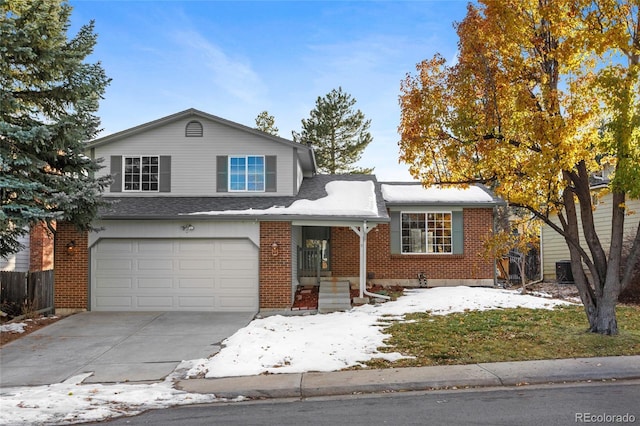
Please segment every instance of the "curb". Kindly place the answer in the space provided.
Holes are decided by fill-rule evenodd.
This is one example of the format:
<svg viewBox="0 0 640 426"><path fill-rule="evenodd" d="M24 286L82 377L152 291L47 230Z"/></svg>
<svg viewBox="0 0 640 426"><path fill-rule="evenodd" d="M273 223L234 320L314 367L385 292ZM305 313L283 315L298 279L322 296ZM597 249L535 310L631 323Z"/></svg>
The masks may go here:
<svg viewBox="0 0 640 426"><path fill-rule="evenodd" d="M241 396L249 398L305 398L309 397L408 391L419 391L448 388L513 386L567 382L610 380L627 380L640 379L640 356L620 356L616 357L581 358L569 359L491 363L445 366L415 367L368 370L352 370L322 373L318 372L233 377L206 379L187 379L176 382L176 388L192 393L213 394L221 398L235 398Z"/></svg>

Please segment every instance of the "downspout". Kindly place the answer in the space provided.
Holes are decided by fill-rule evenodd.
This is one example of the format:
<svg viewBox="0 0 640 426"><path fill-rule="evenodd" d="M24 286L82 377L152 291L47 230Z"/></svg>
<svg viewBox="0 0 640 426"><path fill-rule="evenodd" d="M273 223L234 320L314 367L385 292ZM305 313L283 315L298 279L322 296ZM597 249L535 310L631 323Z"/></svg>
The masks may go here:
<svg viewBox="0 0 640 426"><path fill-rule="evenodd" d="M385 300L390 300L390 297L373 293L367 291L366 288L367 250L367 234L373 228L369 228L365 219L361 228L351 226L351 228L360 238L360 255L359 292L360 290L359 297L362 298L366 295L371 297L384 299Z"/></svg>

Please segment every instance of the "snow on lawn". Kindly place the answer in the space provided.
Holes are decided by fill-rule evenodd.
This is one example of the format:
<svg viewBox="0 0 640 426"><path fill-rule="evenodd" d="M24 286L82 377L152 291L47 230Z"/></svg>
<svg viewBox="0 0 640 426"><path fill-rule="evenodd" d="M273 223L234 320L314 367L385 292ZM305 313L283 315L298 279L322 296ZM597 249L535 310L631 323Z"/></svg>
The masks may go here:
<svg viewBox="0 0 640 426"><path fill-rule="evenodd" d="M456 287L410 290L396 301L375 305L365 305L348 311L322 315L292 316L274 316L255 320L224 341L225 347L212 358L182 362L163 382L151 384L82 384L91 373L73 377L62 383L29 387L0 388L0 425L15 425L76 423L102 420L122 416L134 415L146 410L179 405L225 401L212 395L187 393L173 388L174 381L204 373L209 377L254 375L264 373L287 373L313 371L333 371L356 365L373 358L397 359L403 356L397 353L388 354L377 351L387 336L383 332L390 320L401 320L406 313L429 311L438 315L469 310L481 310L517 307L553 309L553 307L567 302L524 295L511 291L481 288Z"/></svg>
<svg viewBox="0 0 640 426"><path fill-rule="evenodd" d="M204 373L207 378L252 375L267 373L297 373L309 371L333 371L359 365L372 358L381 358L393 361L404 357L398 353L382 353L377 349L384 346L386 319L401 319L406 313L430 311L434 315L442 315L457 312L517 307L550 309L566 302L519 294L514 291L467 287L440 288L407 290L404 296L395 301L377 305L365 305L348 311L322 315L294 316L274 316L255 320L223 342L224 348L212 358L196 361L197 366L187 373L191 378Z"/></svg>

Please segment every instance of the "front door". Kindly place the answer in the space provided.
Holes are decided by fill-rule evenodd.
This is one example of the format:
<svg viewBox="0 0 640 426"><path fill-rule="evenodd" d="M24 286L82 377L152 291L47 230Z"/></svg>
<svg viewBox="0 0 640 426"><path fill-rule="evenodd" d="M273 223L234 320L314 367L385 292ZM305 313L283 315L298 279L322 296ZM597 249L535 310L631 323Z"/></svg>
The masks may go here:
<svg viewBox="0 0 640 426"><path fill-rule="evenodd" d="M317 264L319 261L320 273L325 276L329 275L331 270L330 259L330 239L331 227L311 226L302 228L303 251L312 254L309 256L305 256L313 265L307 265L303 266L302 270L317 270Z"/></svg>

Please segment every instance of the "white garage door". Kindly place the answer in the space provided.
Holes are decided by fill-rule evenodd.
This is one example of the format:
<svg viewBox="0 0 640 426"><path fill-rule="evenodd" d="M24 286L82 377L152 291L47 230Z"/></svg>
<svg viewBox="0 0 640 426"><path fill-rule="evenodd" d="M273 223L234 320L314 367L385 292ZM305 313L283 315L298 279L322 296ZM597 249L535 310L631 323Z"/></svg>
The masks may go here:
<svg viewBox="0 0 640 426"><path fill-rule="evenodd" d="M91 292L91 309L99 311L157 311L162 310L191 311L258 311L258 249L249 240L243 239L105 239L98 242L92 251Z"/></svg>

